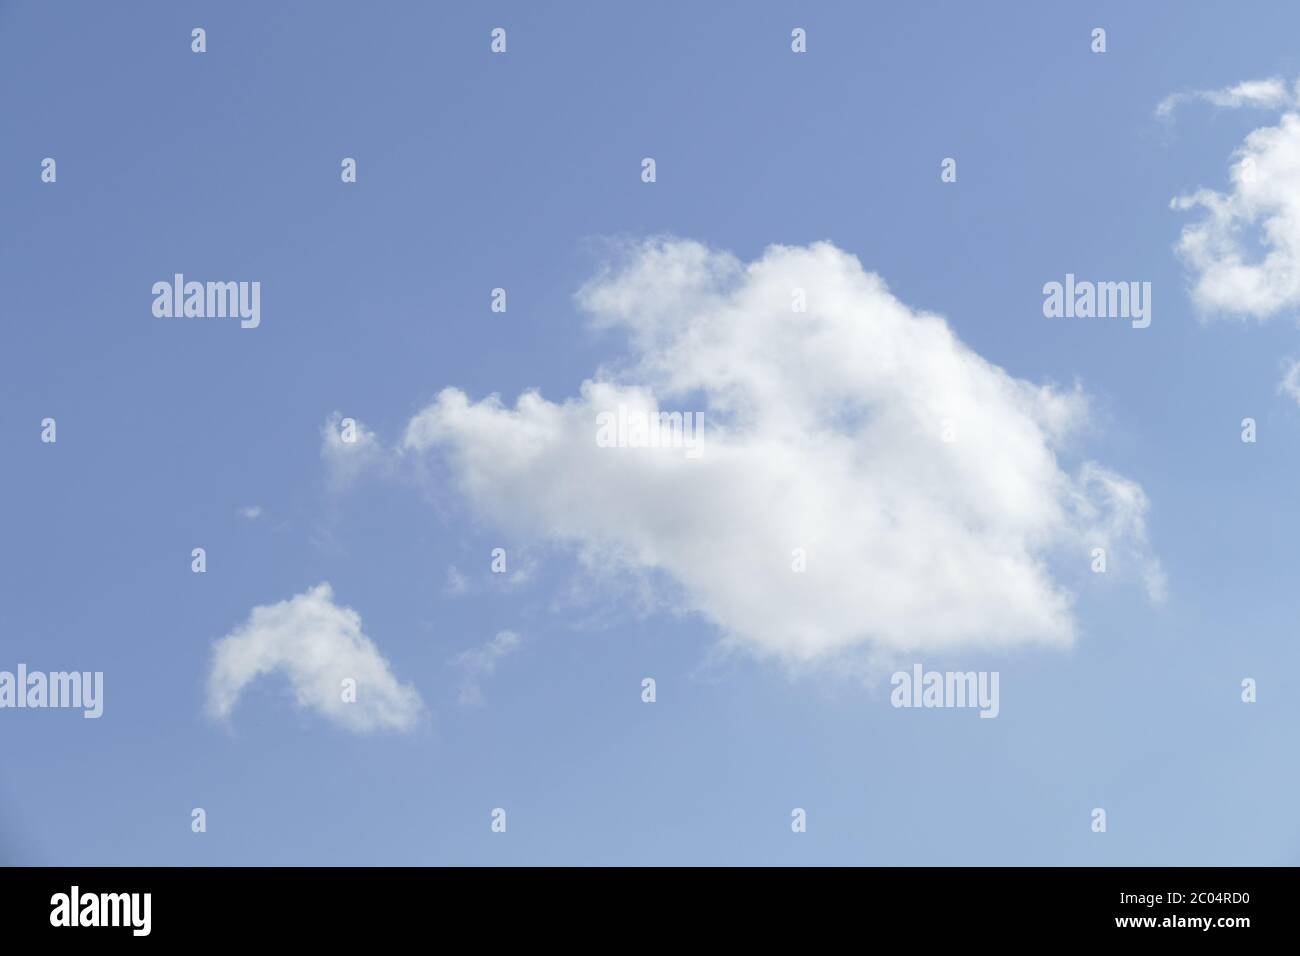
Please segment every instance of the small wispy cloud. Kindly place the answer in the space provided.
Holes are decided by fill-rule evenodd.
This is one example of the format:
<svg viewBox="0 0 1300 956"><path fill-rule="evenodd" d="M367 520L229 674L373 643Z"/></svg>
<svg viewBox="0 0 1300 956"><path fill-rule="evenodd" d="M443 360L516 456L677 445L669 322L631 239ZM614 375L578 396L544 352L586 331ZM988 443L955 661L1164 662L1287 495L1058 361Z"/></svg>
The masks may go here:
<svg viewBox="0 0 1300 956"><path fill-rule="evenodd" d="M509 573L507 577L507 586L513 589L525 586L531 581L538 565L536 559L527 554L517 555L515 566Z"/></svg>
<svg viewBox="0 0 1300 956"><path fill-rule="evenodd" d="M466 594L469 588L468 579L453 565L448 568L444 588L445 593L451 596L460 596Z"/></svg>
<svg viewBox="0 0 1300 956"><path fill-rule="evenodd" d="M1245 81L1232 86L1214 90L1205 90L1179 93L1168 96L1157 105L1156 114L1160 119L1171 119L1179 104L1195 101L1205 102L1217 107L1230 109L1245 108L1274 109L1296 104L1297 92L1287 85L1282 79L1274 77L1268 79Z"/></svg>
<svg viewBox="0 0 1300 956"><path fill-rule="evenodd" d="M332 490L343 491L353 484L363 473L383 460L384 451L375 434L359 421L334 411L321 426L321 456L326 465L328 481Z"/></svg>
<svg viewBox="0 0 1300 956"><path fill-rule="evenodd" d="M1278 392L1288 396L1300 405L1300 361L1288 357L1283 360L1284 376L1278 387Z"/></svg>
<svg viewBox="0 0 1300 956"><path fill-rule="evenodd" d="M242 506L237 512L244 518L250 521L258 519L263 513L263 509L260 505Z"/></svg>
<svg viewBox="0 0 1300 956"><path fill-rule="evenodd" d="M477 705L483 702L481 682L493 674L499 662L517 650L522 642L520 635L511 630L502 630L482 646L465 651L455 657L452 663L462 670L463 676L458 698L461 705Z"/></svg>

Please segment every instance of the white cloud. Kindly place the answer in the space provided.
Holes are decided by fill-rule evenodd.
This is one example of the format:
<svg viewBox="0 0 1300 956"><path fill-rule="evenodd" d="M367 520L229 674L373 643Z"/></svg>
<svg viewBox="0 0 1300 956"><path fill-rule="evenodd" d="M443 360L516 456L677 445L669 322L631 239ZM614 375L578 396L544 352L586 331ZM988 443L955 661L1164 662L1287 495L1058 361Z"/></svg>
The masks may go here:
<svg viewBox="0 0 1300 956"><path fill-rule="evenodd" d="M531 580L537 568L537 561L532 556L513 551L509 555L508 565L511 569L508 574L500 575L494 573L489 576L492 583L512 591L527 585ZM443 590L448 596L459 597L469 593L471 589L471 580L454 565L448 567Z"/></svg>
<svg viewBox="0 0 1300 956"><path fill-rule="evenodd" d="M326 465L328 478L331 488L336 491L345 490L365 472L384 458L384 452L374 433L356 419L347 419L352 422L350 436L352 441L345 440L343 425L346 419L340 412L334 411L321 426L321 456Z"/></svg>
<svg viewBox="0 0 1300 956"><path fill-rule="evenodd" d="M217 719L228 719L246 685L261 676L279 672L287 677L297 706L313 711L354 732L408 729L414 725L423 705L414 687L399 683L375 644L362 632L360 616L350 608L335 604L330 584L323 583L288 600L272 605L255 607L244 625L215 642L208 684L208 712ZM344 680L355 680L355 701L344 700Z"/></svg>
<svg viewBox="0 0 1300 956"><path fill-rule="evenodd" d="M1202 218L1184 227L1176 249L1193 276L1192 301L1203 317L1228 316L1265 319L1300 306L1300 115L1288 111L1276 125L1253 130L1234 154L1227 193L1206 189L1171 200L1172 209L1202 211Z"/></svg>
<svg viewBox="0 0 1300 956"><path fill-rule="evenodd" d="M1300 405L1300 362L1288 357L1283 360L1284 376L1278 387L1279 392L1288 396Z"/></svg>
<svg viewBox="0 0 1300 956"><path fill-rule="evenodd" d="M523 587L531 581L537 569L537 562L530 554L520 554L517 549L511 556L510 570L506 577L506 585L512 589Z"/></svg>
<svg viewBox="0 0 1300 956"><path fill-rule="evenodd" d="M514 631L502 630L482 646L461 653L452 662L464 672L459 694L459 703L467 705L482 704L483 697L481 687L482 680L492 675L500 661L518 649L523 639Z"/></svg>
<svg viewBox="0 0 1300 956"><path fill-rule="evenodd" d="M263 512L262 506L257 505L245 506L239 509L239 514L243 517L250 521L255 520L261 516Z"/></svg>
<svg viewBox="0 0 1300 956"><path fill-rule="evenodd" d="M625 361L582 384L579 396L557 404L528 391L510 409L495 396L474 403L459 389L446 389L408 424L402 447L444 456L454 482L480 512L515 533L566 544L590 565L670 578L685 606L716 624L728 642L793 661L821 660L848 649L905 650L1070 643L1075 633L1070 594L1054 580L1047 563L1054 558L1087 569L1087 543L1101 538L1130 553L1151 584L1160 573L1144 542L1146 499L1138 485L1091 463L1071 477L1056 462L1071 433L1089 420L1085 396L1016 379L962 345L941 317L913 311L891 295L882 280L832 244L772 248L750 265L693 242L662 239L631 249L624 264L587 285L577 297L599 326L625 332L631 347ZM622 405L633 411L697 410L705 414L703 454L694 460L678 449L597 447L596 415ZM807 572L791 571L794 548L807 551ZM806 290L807 312L792 311L794 289Z"/></svg>
<svg viewBox="0 0 1300 956"><path fill-rule="evenodd" d="M444 590L449 596L460 596L466 594L469 589L469 583L467 578L453 565L448 568Z"/></svg>
<svg viewBox="0 0 1300 956"><path fill-rule="evenodd" d="M1231 109L1244 108L1275 109L1296 103L1296 92L1290 88L1279 78L1247 81L1223 89L1198 91L1169 95L1156 108L1156 115L1167 120L1181 103L1192 101L1202 101L1217 107Z"/></svg>
<svg viewBox="0 0 1300 956"><path fill-rule="evenodd" d="M1140 485L1090 461L1080 470L1079 479L1082 490L1076 509L1085 518L1086 538L1090 548L1099 546L1105 548L1110 556L1119 558L1123 565L1135 567L1142 578L1149 599L1157 604L1166 598L1167 580L1162 568L1146 551L1146 514L1149 509L1149 500Z"/></svg>

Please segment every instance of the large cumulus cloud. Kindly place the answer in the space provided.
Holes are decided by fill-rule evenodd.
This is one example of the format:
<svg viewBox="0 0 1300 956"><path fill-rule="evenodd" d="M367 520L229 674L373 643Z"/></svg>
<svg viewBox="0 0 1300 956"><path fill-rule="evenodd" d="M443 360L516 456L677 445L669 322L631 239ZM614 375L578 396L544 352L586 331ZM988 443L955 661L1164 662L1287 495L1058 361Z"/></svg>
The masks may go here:
<svg viewBox="0 0 1300 956"><path fill-rule="evenodd" d="M852 256L825 242L806 247L773 246L751 264L691 241L660 239L636 246L577 295L597 326L623 331L628 352L560 403L526 392L511 406L449 387L410 421L401 444L406 454L435 454L478 512L516 534L562 543L591 564L657 574L730 642L792 661L814 661L856 648L891 651L1070 643L1075 634L1071 595L1050 571L1054 561L1086 569L1092 546L1107 547L1111 572L1138 577L1157 598L1162 577L1145 541L1146 496L1137 484L1091 461L1067 472L1057 459L1090 414L1084 394L1019 380L964 346L941 317L909 309ZM625 412L691 411L704 413L703 446L697 458L679 448L603 447L596 440L599 415Z"/></svg>

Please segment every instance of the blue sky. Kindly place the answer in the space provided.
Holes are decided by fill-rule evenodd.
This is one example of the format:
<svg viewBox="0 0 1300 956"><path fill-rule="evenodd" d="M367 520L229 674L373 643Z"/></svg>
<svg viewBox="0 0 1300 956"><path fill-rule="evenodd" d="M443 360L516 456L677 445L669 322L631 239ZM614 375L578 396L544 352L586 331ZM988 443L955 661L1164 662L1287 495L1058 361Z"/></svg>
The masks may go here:
<svg viewBox="0 0 1300 956"><path fill-rule="evenodd" d="M1294 560L1300 405L1278 389L1286 357L1300 354L1291 304L1246 322L1199 313L1179 236L1199 215L1169 202L1201 187L1226 191L1232 151L1284 112L1186 101L1164 119L1155 110L1168 95L1300 74L1293 41L1300 13L1277 4L899 5L750 3L619 5L51 4L0 1L0 280L6 293L1 349L0 669L104 671L104 717L92 721L71 710L0 710L0 860L30 864L1281 864L1299 861ZM1095 459L1145 492L1145 555L1168 579L1164 600L1153 602L1122 560L1103 577L1057 549L1043 555L1055 584L1072 595L1073 640L925 645L889 660L1001 674L1001 714L891 708L887 671L759 653L762 634L731 635L668 575L589 566L553 526L575 527L550 493L588 481L580 470L514 474L508 520L443 446L400 451L405 430L448 388L510 405L529 388L553 403L577 398L583 381L636 355L623 329L595 329L576 293L603 272L613 248L668 234L755 263L769 246L829 242L879 276L911 311L939 314L968 349L1016 379L1088 394L1087 421L1059 450L1063 474ZM284 672L248 682L225 721L205 709L214 644L250 617L326 581L422 708L409 727L360 733L293 698ZM150 287L179 271L194 279L261 281L261 324L154 318ZM1153 323L1043 317L1042 286L1065 276L1153 284ZM334 412L360 420L380 451L345 488L333 482L321 430ZM503 630L519 636L465 702L466 664ZM501 451L473 431L450 438L452 452ZM870 609L850 653L879 651ZM505 547L524 581L489 570L494 547ZM653 515L671 502L629 493L628 511ZM358 182L340 182L341 158L357 158ZM489 31L508 30L507 53L490 53ZM792 28L807 29L808 53L790 52ZM942 158L957 158L958 182L940 182ZM508 289L508 312L489 310L492 288ZM191 53L190 30L207 29L207 53ZM39 441L44 417L57 419L58 443ZM506 834L489 830L492 808L508 810ZM793 807L807 809L807 833L790 832ZM1107 52L1089 51L1092 28L1107 29ZM1244 677L1258 680L1258 703L1240 701ZM207 549L207 573L191 573L192 548ZM42 158L57 159L57 183L40 181ZM1091 832L1092 808L1107 809L1107 833ZM643 677L657 679L657 702L641 702ZM207 833L190 832L194 807L206 809ZM1246 416L1258 421L1258 442L1240 441ZM640 181L645 156L656 158L657 182ZM815 492L823 461L805 462ZM737 541L712 542L719 562Z"/></svg>

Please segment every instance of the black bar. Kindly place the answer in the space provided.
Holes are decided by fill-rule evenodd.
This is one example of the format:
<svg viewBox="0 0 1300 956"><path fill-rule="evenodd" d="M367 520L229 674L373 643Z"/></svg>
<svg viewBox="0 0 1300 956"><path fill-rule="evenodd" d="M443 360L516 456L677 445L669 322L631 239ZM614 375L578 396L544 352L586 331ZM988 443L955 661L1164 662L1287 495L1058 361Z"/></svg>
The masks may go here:
<svg viewBox="0 0 1300 956"><path fill-rule="evenodd" d="M1262 931L1272 936L1289 928L1294 871L1281 868L969 868L674 869L405 868L0 868L0 922L7 942L26 940L85 944L148 939L174 943L269 942L369 943L413 937L437 948L517 940L538 944L582 939L677 946L705 937L769 944L785 940L805 946L810 938L884 942L896 933L916 934L917 943L956 938L970 942L1132 938L1145 943L1209 941L1222 947ZM79 902L78 920L117 920L118 926L52 925L71 922L72 886ZM143 914L148 893L147 936Z"/></svg>

